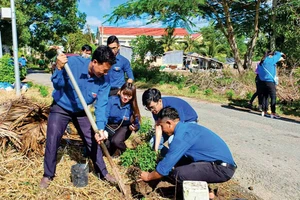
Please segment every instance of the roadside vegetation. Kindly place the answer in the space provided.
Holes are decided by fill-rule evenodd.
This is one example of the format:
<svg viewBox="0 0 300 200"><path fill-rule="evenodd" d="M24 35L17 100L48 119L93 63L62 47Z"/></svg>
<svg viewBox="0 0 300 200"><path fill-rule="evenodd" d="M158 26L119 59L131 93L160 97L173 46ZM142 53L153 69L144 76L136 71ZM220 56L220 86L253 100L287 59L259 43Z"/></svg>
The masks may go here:
<svg viewBox="0 0 300 200"><path fill-rule="evenodd" d="M158 67L151 68L138 64L134 64L134 74L139 88L157 87L165 95L185 96L213 102L225 103L231 105L247 108L249 101L256 89L254 80L256 75L253 70L248 70L241 74L237 73L237 70L233 69L226 69L215 71L207 71L192 73L188 72L164 71L160 71ZM278 113L287 115L300 117L300 111L299 107L300 103L300 67L295 70L290 70L283 68L279 68L279 78L280 82L277 88L277 101Z"/></svg>

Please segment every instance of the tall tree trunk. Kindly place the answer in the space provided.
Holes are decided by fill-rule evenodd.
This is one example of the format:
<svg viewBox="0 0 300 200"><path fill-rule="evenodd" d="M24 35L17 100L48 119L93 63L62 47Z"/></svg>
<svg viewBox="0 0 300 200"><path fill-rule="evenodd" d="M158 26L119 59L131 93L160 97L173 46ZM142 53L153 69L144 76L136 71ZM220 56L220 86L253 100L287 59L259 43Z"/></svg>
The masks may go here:
<svg viewBox="0 0 300 200"><path fill-rule="evenodd" d="M252 64L252 59L254 48L255 47L258 36L259 31L258 27L259 11L261 0L258 0L256 3L256 7L255 9L256 11L254 25L254 33L251 39L248 43L248 46L247 51L244 57L244 62L243 66L245 70L246 69L251 68Z"/></svg>
<svg viewBox="0 0 300 200"><path fill-rule="evenodd" d="M272 25L271 32L272 32L270 40L270 50L274 51L276 47L275 40L276 42L276 31L274 27L276 20L276 14L277 0L272 0L272 16L271 21L272 19L271 24Z"/></svg>
<svg viewBox="0 0 300 200"><path fill-rule="evenodd" d="M240 59L240 56L238 50L237 44L235 38L234 30L232 24L230 16L229 5L228 6L228 1L224 0L222 0L222 3L224 10L226 22L225 24L226 26L226 32L225 34L228 40L230 46L233 52L234 57L239 74L240 73L243 71L242 63ZM225 27L223 27L224 31L223 34L225 31Z"/></svg>

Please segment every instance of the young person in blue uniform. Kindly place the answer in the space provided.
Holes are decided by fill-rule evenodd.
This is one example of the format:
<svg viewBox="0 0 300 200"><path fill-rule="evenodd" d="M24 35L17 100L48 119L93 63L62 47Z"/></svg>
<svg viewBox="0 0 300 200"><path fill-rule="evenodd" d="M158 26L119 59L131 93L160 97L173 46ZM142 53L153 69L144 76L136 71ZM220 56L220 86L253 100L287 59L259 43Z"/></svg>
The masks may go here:
<svg viewBox="0 0 300 200"><path fill-rule="evenodd" d="M169 150L165 156L157 165L155 170L151 172L147 172L143 171L140 176L141 180L148 181L159 179L165 176L169 176L172 180L176 180L179 184L186 180L197 181L205 181L208 183L218 183L225 182L232 178L237 167L230 151L225 142L216 134L210 130L202 126L195 123L187 123L181 122L179 114L174 108L166 107L160 111L158 118L159 118L158 123L162 128L163 132L170 136L174 135L173 140L169 147Z"/></svg>
<svg viewBox="0 0 300 200"><path fill-rule="evenodd" d="M90 58L92 53L92 47L89 45L86 44L82 46L81 51L81 56L85 58Z"/></svg>
<svg viewBox="0 0 300 200"><path fill-rule="evenodd" d="M115 178L108 173L103 158L102 151L98 143L106 139L104 132L105 125L107 121L105 114L108 100L108 96L110 89L109 82L104 74L107 74L110 68L115 62L115 57L111 50L106 46L99 46L92 55L92 59L87 59L80 56L74 56L68 57L64 54L57 55L56 68L51 78L54 89L52 96L53 96L53 102L50 109L50 113L48 118L46 144L44 159L44 173L40 183L40 188L47 188L55 175L57 160L57 151L60 145L61 139L69 121L72 121L87 148L94 165L95 173L110 182L116 183ZM66 71L63 67L67 61L69 66L87 104L92 104L95 100L95 111L96 121L99 131L95 134L87 117L81 103Z"/></svg>
<svg viewBox="0 0 300 200"><path fill-rule="evenodd" d="M267 114L268 106L268 99L270 96L271 100L271 113L270 117L273 118L280 118L280 117L276 112L276 84L278 84L277 75L276 70L277 62L282 61L284 60L286 56L282 53L277 51L273 52L274 51L268 51L265 55L260 62L258 66L258 71L259 79L261 80L260 85L260 87L262 95L262 111L261 115L264 116Z"/></svg>
<svg viewBox="0 0 300 200"><path fill-rule="evenodd" d="M116 57L116 62L111 68L108 74L109 76L110 81L111 89L110 95L117 95L117 94L119 90L125 82L133 83L134 79L134 77L132 69L130 65L130 62L124 56L120 55L120 46L118 38L116 36L112 35L107 40L107 46L112 50ZM128 78L126 82L125 78L125 73L127 77Z"/></svg>
<svg viewBox="0 0 300 200"><path fill-rule="evenodd" d="M151 145L154 143L153 147L155 151L162 150L163 155L167 149L163 148L163 144L167 139L171 144L173 136L169 138L169 136L165 134L164 135L160 126L157 122L158 118L157 115L163 108L168 107L174 107L178 112L180 117L180 121L185 122L193 123L197 123L198 119L198 116L196 112L187 102L182 99L175 97L161 97L161 94L159 90L155 88L149 88L143 93L142 98L142 102L145 109L152 112L153 117L155 121L155 137L151 139L150 143Z"/></svg>
<svg viewBox="0 0 300 200"><path fill-rule="evenodd" d="M109 133L109 137L106 143L109 151L113 156L117 149L121 153L126 150L126 146L125 142L129 137L133 131L138 131L140 127L140 122L141 120L139 108L137 102L136 91L136 87L131 83L124 83L120 90L119 89L118 95L110 96L109 99L107 108L106 113L108 120L106 127L106 131Z"/></svg>

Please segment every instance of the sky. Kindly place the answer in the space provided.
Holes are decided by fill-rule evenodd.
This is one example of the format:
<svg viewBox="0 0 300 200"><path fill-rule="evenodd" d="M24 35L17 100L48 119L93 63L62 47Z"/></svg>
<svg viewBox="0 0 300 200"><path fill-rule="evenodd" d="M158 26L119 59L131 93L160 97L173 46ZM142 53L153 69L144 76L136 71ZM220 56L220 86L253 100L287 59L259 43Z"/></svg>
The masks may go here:
<svg viewBox="0 0 300 200"><path fill-rule="evenodd" d="M96 33L97 27L102 26L100 25L108 19L103 17L105 16L103 15L111 14L116 7L126 2L128 0L80 0L79 3L79 10L82 12L86 13L87 17L86 18L87 23L91 28L92 32ZM146 25L147 21L140 19L136 19L134 20L123 20L116 23L118 24L109 24L108 22L104 23L104 26L131 27L162 27L162 24L158 22L158 23ZM200 22L197 27L202 26L208 24L207 23Z"/></svg>

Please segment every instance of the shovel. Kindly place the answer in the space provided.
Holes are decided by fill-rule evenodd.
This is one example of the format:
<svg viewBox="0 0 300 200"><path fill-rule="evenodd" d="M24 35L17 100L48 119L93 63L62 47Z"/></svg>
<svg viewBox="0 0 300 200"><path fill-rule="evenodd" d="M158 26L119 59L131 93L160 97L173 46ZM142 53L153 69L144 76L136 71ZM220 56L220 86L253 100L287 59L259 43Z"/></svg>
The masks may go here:
<svg viewBox="0 0 300 200"><path fill-rule="evenodd" d="M85 100L72 73L68 64L67 62L64 67L78 96L86 114L88 118L95 133L97 133L98 129L98 128L89 109ZM102 142L101 141L100 145L104 154L107 158L109 162L112 169L114 175L117 180L118 184L118 185L120 189L124 195L126 200L127 200L131 199L128 194L125 188L125 186L121 180L120 176L110 155L104 143ZM56 47L58 55L62 53L62 50Z"/></svg>

